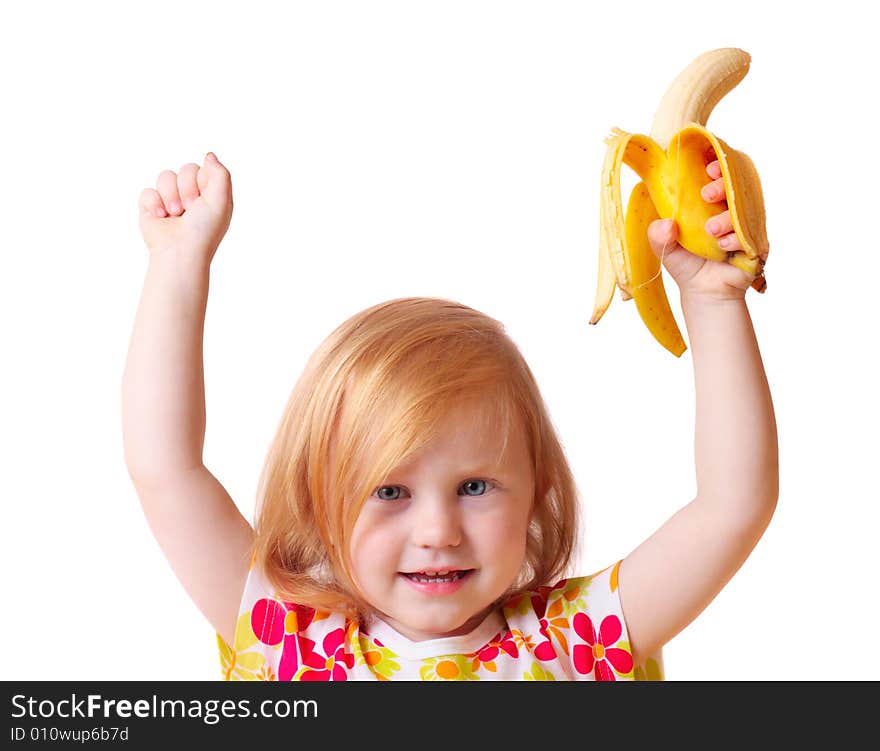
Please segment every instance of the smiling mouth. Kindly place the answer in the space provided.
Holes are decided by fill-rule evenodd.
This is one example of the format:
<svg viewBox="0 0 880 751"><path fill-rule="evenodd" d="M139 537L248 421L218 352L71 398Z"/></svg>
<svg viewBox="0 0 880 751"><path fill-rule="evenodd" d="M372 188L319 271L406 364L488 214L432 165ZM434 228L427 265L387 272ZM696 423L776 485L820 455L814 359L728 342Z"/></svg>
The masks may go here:
<svg viewBox="0 0 880 751"><path fill-rule="evenodd" d="M402 575L413 581L421 583L448 583L456 581L462 578L474 569L467 569L465 570L452 570L429 574L422 572L401 572Z"/></svg>

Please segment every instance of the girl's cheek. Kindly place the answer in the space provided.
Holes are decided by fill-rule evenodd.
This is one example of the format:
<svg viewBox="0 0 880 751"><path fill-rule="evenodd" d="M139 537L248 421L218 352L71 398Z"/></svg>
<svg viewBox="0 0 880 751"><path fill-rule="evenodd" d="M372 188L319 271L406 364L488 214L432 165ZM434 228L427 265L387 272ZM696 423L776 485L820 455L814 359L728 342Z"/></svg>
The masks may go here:
<svg viewBox="0 0 880 751"><path fill-rule="evenodd" d="M393 527L372 515L362 512L353 529L350 549L352 559L357 563L358 561L365 562L378 560L387 554L389 547L395 538Z"/></svg>

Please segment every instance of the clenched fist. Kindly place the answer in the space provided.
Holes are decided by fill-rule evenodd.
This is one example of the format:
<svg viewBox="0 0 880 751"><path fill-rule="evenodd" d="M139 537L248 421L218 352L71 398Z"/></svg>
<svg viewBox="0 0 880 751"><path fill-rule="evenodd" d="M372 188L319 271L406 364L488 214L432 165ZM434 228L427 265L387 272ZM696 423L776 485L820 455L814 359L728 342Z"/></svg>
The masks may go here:
<svg viewBox="0 0 880 751"><path fill-rule="evenodd" d="M202 166L192 163L184 164L176 175L172 170L164 170L158 176L155 189L145 188L139 197L140 228L146 244L151 254L180 253L192 260L200 260L209 264L229 226L233 209L232 190L230 174L213 153L209 151Z"/></svg>

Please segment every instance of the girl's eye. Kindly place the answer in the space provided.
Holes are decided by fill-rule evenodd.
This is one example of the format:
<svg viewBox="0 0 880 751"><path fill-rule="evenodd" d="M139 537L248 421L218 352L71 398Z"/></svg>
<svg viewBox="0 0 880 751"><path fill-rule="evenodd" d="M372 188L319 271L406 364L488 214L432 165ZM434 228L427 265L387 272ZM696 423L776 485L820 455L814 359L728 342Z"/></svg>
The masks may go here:
<svg viewBox="0 0 880 751"><path fill-rule="evenodd" d="M488 486L490 484L483 480L470 480L461 485L465 495L477 496L488 492Z"/></svg>
<svg viewBox="0 0 880 751"><path fill-rule="evenodd" d="M483 495L490 489L491 483L484 480L469 480L461 486L462 495L473 497ZM377 498L384 501L394 501L401 499L401 490L400 486L381 486L373 492Z"/></svg>
<svg viewBox="0 0 880 751"><path fill-rule="evenodd" d="M375 491L375 495L381 500L385 500L389 501L398 500L400 496L400 486L382 486ZM386 492L390 490L390 493Z"/></svg>

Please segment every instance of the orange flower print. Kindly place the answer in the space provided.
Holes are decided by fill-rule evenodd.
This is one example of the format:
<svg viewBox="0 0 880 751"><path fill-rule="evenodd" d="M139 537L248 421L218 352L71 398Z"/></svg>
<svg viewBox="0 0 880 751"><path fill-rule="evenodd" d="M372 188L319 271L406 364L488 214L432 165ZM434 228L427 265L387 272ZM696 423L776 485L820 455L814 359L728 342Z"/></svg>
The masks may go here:
<svg viewBox="0 0 880 751"><path fill-rule="evenodd" d="M616 681L615 672L619 675L626 675L632 672L633 662L631 652L621 646L630 646L625 642L619 642L622 632L622 624L616 615L608 615L601 622L598 638L590 616L579 612L574 617L572 624L573 630L587 643L575 645L572 652L573 662L576 670L583 675L593 672L597 681Z"/></svg>
<svg viewBox="0 0 880 751"><path fill-rule="evenodd" d="M609 580L610 591L614 592L617 590L619 582L619 571L622 560L614 564Z"/></svg>
<svg viewBox="0 0 880 751"><path fill-rule="evenodd" d="M570 627L568 618L564 616L564 598L556 598L548 606L544 617L540 617L540 626L539 633L546 639L537 646L534 653L537 658L543 661L551 661L557 657L556 649L553 644L553 637L567 656L569 651L567 639L564 632Z"/></svg>
<svg viewBox="0 0 880 751"><path fill-rule="evenodd" d="M534 637L530 634L526 634L518 629L511 629L511 635L518 649L533 652L535 648L533 641Z"/></svg>

